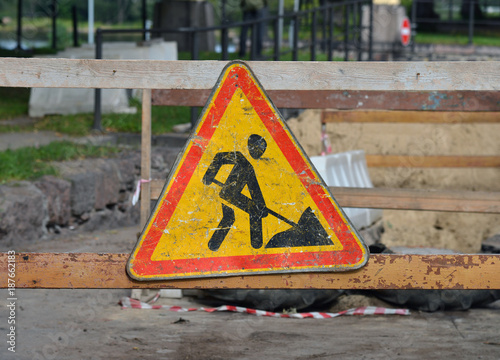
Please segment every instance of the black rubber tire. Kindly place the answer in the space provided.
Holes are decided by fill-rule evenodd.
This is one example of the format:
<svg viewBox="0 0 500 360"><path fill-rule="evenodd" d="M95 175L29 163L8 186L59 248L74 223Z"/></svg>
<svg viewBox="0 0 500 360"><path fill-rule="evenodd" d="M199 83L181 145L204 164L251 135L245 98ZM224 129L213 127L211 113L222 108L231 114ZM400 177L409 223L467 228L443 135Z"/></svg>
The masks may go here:
<svg viewBox="0 0 500 360"><path fill-rule="evenodd" d="M466 310L473 307L486 305L500 299L500 290L378 290L371 292L374 296L392 304L403 306L421 311L432 312L443 310ZM377 244L370 247L370 253L391 253L393 252L382 244Z"/></svg>
<svg viewBox="0 0 500 360"><path fill-rule="evenodd" d="M303 310L309 308L322 308L329 304L339 297L344 292L340 290L204 290L203 293L219 302L225 304L242 306L261 310L274 311L293 308L297 310Z"/></svg>
<svg viewBox="0 0 500 360"><path fill-rule="evenodd" d="M379 290L373 292L373 295L383 300L396 305L400 305L421 311L432 312L446 310L466 310L470 308L488 304L500 299L500 290Z"/></svg>

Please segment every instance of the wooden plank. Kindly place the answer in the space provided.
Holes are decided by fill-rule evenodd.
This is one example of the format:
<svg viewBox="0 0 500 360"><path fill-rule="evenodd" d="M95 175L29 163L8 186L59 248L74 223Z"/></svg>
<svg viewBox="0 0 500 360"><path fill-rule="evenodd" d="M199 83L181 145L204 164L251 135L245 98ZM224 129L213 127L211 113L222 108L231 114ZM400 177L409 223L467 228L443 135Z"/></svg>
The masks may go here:
<svg viewBox="0 0 500 360"><path fill-rule="evenodd" d="M292 90L397 91L496 91L500 82L500 61L478 61L476 62L394 62L388 66L388 62L248 62L266 90ZM0 58L0 86L9 87L106 88L175 89L212 89L226 61L175 61L63 59L18 58Z"/></svg>
<svg viewBox="0 0 500 360"><path fill-rule="evenodd" d="M126 273L125 266L130 254L60 253L21 253L16 256L16 288L202 288L250 288L327 289L500 289L500 255L371 255L368 264L360 270L336 273L307 273L241 276L146 282L140 282L130 279ZM7 288L7 254L3 252L0 256L0 287Z"/></svg>
<svg viewBox="0 0 500 360"><path fill-rule="evenodd" d="M140 213L140 221L141 227L144 227L150 215L150 208L151 186L149 181L151 178L151 89L143 89L142 106L142 120L141 143L141 193L142 195L140 205L141 212Z"/></svg>
<svg viewBox="0 0 500 360"><path fill-rule="evenodd" d="M415 91L365 91L359 90L355 91L339 90L295 90L268 90L267 93L275 105L280 108L321 109L330 109L334 108L340 110L365 109L420 111L500 111L500 92L496 91L433 91L429 92ZM153 90L152 105L177 106L205 106L211 90L160 89Z"/></svg>
<svg viewBox="0 0 500 360"><path fill-rule="evenodd" d="M479 168L500 167L500 156L431 156L379 155L366 155L366 159L368 167L401 167L424 168L465 168L474 167Z"/></svg>
<svg viewBox="0 0 500 360"><path fill-rule="evenodd" d="M330 187L331 192L340 205L344 207L378 208L383 209L418 210L456 212L487 213L495 213L500 214L500 192L458 191L411 189L369 188L360 188Z"/></svg>
<svg viewBox="0 0 500 360"><path fill-rule="evenodd" d="M442 111L385 111L381 110L371 111L361 111L357 110L351 111L324 111L322 114L322 122L327 123L421 123L442 123L446 124L467 123L500 123L500 112L486 112L488 111L474 112Z"/></svg>
<svg viewBox="0 0 500 360"><path fill-rule="evenodd" d="M486 213L500 213L500 192L462 191L411 189L375 188L337 187L330 187L330 190L340 206L345 207L375 208L386 209L415 210L457 212ZM153 180L151 184L151 200L156 200L159 198L164 185L164 181L158 180Z"/></svg>

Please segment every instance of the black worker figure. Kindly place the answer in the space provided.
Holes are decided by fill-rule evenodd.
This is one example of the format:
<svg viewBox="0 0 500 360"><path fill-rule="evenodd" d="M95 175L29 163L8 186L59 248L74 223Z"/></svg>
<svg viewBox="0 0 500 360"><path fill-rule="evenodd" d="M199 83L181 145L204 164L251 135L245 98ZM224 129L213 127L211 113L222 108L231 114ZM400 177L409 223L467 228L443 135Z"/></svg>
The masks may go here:
<svg viewBox="0 0 500 360"><path fill-rule="evenodd" d="M250 226L250 241L253 248L258 249L262 247L263 243L262 219L268 216L268 211L252 165L240 151L233 151L231 152L221 152L217 153L205 174L203 178L203 182L206 186L214 183L222 187L218 195L230 204L235 206L249 214ZM209 250L217 251L223 242L235 220L235 216L234 209L222 203L222 212L223 216L217 228L208 243ZM253 134L248 137L248 150L251 157L257 160L263 155L267 148L267 144L265 140L261 135ZM224 184L215 178L223 165L234 165ZM250 198L241 193L245 187L248 187Z"/></svg>

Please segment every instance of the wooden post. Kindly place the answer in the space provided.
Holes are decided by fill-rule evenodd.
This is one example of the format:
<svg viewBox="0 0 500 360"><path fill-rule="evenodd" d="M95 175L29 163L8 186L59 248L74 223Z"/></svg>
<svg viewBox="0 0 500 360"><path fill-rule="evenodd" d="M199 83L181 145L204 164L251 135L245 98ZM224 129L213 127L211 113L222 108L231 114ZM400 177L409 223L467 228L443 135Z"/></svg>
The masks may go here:
<svg viewBox="0 0 500 360"><path fill-rule="evenodd" d="M151 177L151 89L143 89L142 108L142 121L141 144L141 201L140 205L141 207L140 219L141 229L145 226L150 215L150 189L151 189L149 181Z"/></svg>
<svg viewBox="0 0 500 360"><path fill-rule="evenodd" d="M141 141L141 174L140 178L141 186L140 211L140 221L141 231L145 226L150 216L151 190L151 185L149 181L151 180L151 89L143 89L142 104L142 118ZM134 289L130 292L132 298L140 300L142 295L142 289Z"/></svg>

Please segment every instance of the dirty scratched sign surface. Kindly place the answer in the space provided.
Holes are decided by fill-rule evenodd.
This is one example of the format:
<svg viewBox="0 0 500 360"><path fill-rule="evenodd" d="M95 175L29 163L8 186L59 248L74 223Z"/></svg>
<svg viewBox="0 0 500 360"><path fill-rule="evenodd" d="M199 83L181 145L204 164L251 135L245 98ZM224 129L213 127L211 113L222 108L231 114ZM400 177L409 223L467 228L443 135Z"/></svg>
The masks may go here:
<svg viewBox="0 0 500 360"><path fill-rule="evenodd" d="M368 256L366 247L333 198L251 71L243 62L231 62L224 70L183 152L178 158L155 209L129 261L127 269L131 277L138 280L151 280L280 272L325 271L340 271L358 269L366 263Z"/></svg>

